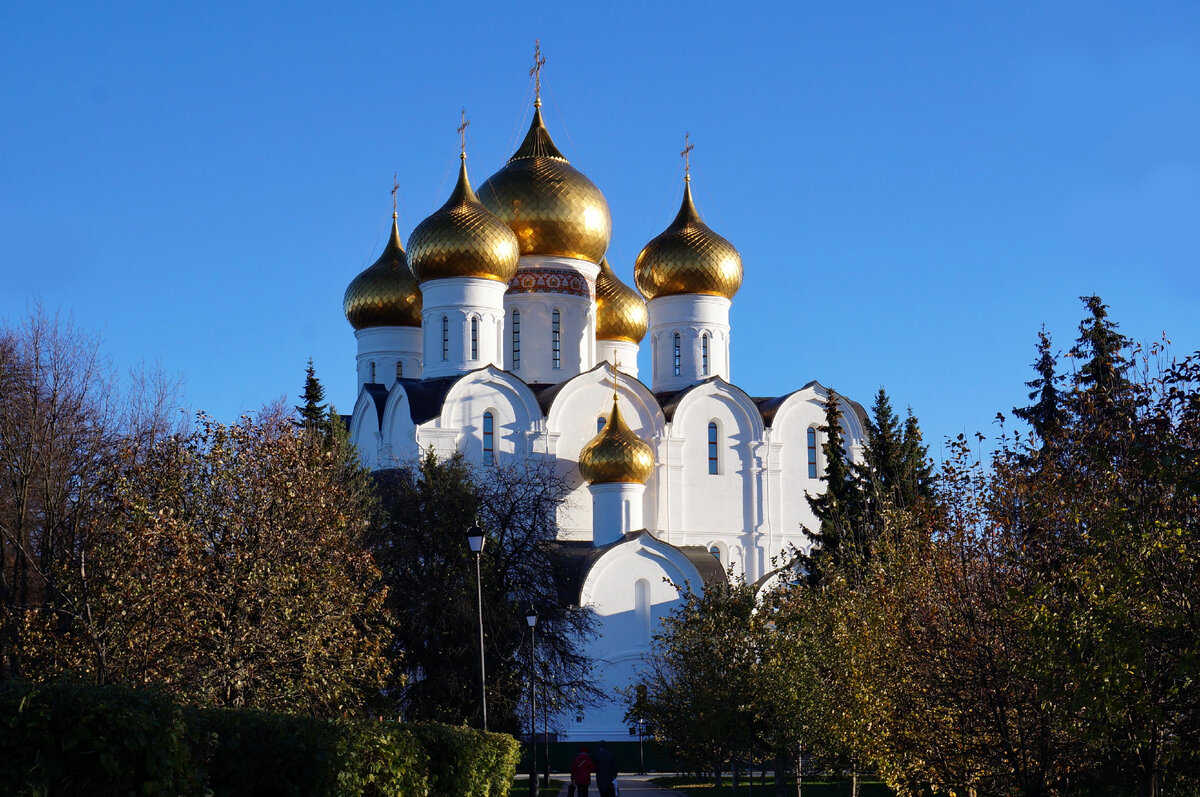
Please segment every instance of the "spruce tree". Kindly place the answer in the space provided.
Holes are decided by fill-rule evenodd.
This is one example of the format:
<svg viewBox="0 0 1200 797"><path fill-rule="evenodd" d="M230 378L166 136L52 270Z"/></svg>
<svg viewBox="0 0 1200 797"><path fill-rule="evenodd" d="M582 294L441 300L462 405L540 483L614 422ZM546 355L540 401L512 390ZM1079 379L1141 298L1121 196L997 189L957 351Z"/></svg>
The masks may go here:
<svg viewBox="0 0 1200 797"><path fill-rule="evenodd" d="M325 397L324 389L316 375L312 357L307 362L305 384L301 397L304 403L295 407L300 417L301 425L308 429L314 429L327 430L329 414L326 404L322 403Z"/></svg>
<svg viewBox="0 0 1200 797"><path fill-rule="evenodd" d="M845 452L839 394L830 389L825 400L825 423L817 429L824 437L822 449L826 466L819 479L826 483L826 490L818 495L808 495L807 500L819 523L817 531L803 530L811 543L810 553L801 558L811 584L819 584L833 570L852 564L856 569L861 553L861 541L855 536L861 534L863 515L862 493L853 467Z"/></svg>
<svg viewBox="0 0 1200 797"><path fill-rule="evenodd" d="M1094 391L1111 396L1128 383L1125 375L1129 364L1122 351L1131 344L1129 339L1117 331L1117 323L1108 320L1107 307L1097 295L1080 297L1092 315L1080 322L1080 335L1070 352L1070 356L1085 361L1076 374L1075 385L1079 390Z"/></svg>
<svg viewBox="0 0 1200 797"><path fill-rule="evenodd" d="M1014 415L1029 424L1044 446L1058 437L1066 426L1066 415L1059 387L1063 378L1057 372L1057 357L1052 353L1051 339L1043 326L1038 336L1037 357L1033 365L1038 377L1025 383L1031 390L1027 397L1035 402L1027 407L1013 409Z"/></svg>

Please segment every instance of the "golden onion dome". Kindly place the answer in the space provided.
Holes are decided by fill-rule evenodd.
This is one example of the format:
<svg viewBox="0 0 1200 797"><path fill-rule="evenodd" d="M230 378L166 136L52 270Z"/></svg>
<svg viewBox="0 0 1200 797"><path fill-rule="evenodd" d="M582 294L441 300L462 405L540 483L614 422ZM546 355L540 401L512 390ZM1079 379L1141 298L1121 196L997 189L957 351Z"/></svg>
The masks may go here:
<svg viewBox="0 0 1200 797"><path fill-rule="evenodd" d="M598 263L607 250L611 236L611 215L605 197L589 179L571 165L554 144L543 122L539 102L535 106L532 124L523 142L504 167L481 185L478 196L485 207L508 224L520 241L520 255L556 255Z"/></svg>
<svg viewBox="0 0 1200 797"><path fill-rule="evenodd" d="M740 254L730 242L710 229L700 218L692 200L690 180L686 180L682 205L676 217L667 229L644 247L635 261L635 279L640 292L649 300L659 297L684 294L700 294L721 296L731 300L742 283L743 269Z"/></svg>
<svg viewBox="0 0 1200 797"><path fill-rule="evenodd" d="M614 340L640 343L648 330L648 314L645 300L634 290L625 284L616 276L606 258L602 258L596 284L597 315L596 320L596 338L602 340Z"/></svg>
<svg viewBox="0 0 1200 797"><path fill-rule="evenodd" d="M590 484L626 482L635 483L645 483L653 471L654 461L651 447L637 436L625 423L620 413L617 398L614 394L612 411L603 429L581 450L578 460L581 475Z"/></svg>
<svg viewBox="0 0 1200 797"><path fill-rule="evenodd" d="M415 276L410 268L401 240L395 212L390 239L378 260L354 278L345 291L343 305L345 316L355 330L385 326L421 327L422 296Z"/></svg>
<svg viewBox="0 0 1200 797"><path fill-rule="evenodd" d="M418 280L422 283L432 280L457 277L483 278L508 283L516 272L519 258L517 239L507 225L482 206L471 187L463 154L457 183L450 197L442 207L417 225L410 236L408 246L410 263Z"/></svg>

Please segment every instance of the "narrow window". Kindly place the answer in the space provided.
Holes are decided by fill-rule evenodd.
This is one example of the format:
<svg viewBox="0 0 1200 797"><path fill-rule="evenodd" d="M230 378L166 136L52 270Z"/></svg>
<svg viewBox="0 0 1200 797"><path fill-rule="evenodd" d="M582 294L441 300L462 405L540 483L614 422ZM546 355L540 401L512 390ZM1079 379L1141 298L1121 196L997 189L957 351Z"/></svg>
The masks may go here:
<svg viewBox="0 0 1200 797"><path fill-rule="evenodd" d="M443 315L441 319L442 323L442 361L448 361L449 343L449 321L448 316Z"/></svg>
<svg viewBox="0 0 1200 797"><path fill-rule="evenodd" d="M561 315L559 310L555 309L552 314L552 365L553 369L560 369L561 365Z"/></svg>
<svg viewBox="0 0 1200 797"><path fill-rule="evenodd" d="M814 427L809 427L807 431L808 477L814 479L818 477L817 450L817 435Z"/></svg>
<svg viewBox="0 0 1200 797"><path fill-rule="evenodd" d="M396 378L399 379L403 378L403 366L402 361L398 360L396 363Z"/></svg>
<svg viewBox="0 0 1200 797"><path fill-rule="evenodd" d="M681 339L679 333L675 333L673 337L673 372L675 376L679 376L681 372Z"/></svg>
<svg viewBox="0 0 1200 797"><path fill-rule="evenodd" d="M495 464L494 445L494 417L493 413L489 411L484 413L483 420L483 462L486 466Z"/></svg>
<svg viewBox="0 0 1200 797"><path fill-rule="evenodd" d="M478 346L479 342L478 335L478 329L479 323L477 317L471 317L471 360L478 360Z"/></svg>
<svg viewBox="0 0 1200 797"><path fill-rule="evenodd" d="M597 433L601 432L604 428L606 424L606 418L602 416L597 419Z"/></svg>
<svg viewBox="0 0 1200 797"><path fill-rule="evenodd" d="M717 424L711 421L708 427L708 473L713 474L718 474L718 435Z"/></svg>
<svg viewBox="0 0 1200 797"><path fill-rule="evenodd" d="M650 640L651 623L650 602L650 582L645 579L638 579L635 583L634 589L635 607L639 636L643 642Z"/></svg>
<svg viewBox="0 0 1200 797"><path fill-rule="evenodd" d="M514 370L518 370L520 366L521 349L520 344L520 312L515 308L512 313L512 336L511 340L512 350L512 366Z"/></svg>
<svg viewBox="0 0 1200 797"><path fill-rule="evenodd" d="M701 340L702 346L702 374L706 376L709 374L709 337L707 333L704 333Z"/></svg>
<svg viewBox="0 0 1200 797"><path fill-rule="evenodd" d="M376 380L376 363L373 361L370 362L369 375L370 376L369 381L374 384Z"/></svg>
<svg viewBox="0 0 1200 797"><path fill-rule="evenodd" d="M719 547L714 545L709 548L709 553L715 557L719 562L721 558L721 555Z"/></svg>

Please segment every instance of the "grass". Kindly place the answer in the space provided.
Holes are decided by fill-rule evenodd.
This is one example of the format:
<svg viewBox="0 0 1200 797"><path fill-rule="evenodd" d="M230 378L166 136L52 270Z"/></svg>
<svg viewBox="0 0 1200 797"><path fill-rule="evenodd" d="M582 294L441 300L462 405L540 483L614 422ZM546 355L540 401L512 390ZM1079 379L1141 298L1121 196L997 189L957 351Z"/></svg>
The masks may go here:
<svg viewBox="0 0 1200 797"><path fill-rule="evenodd" d="M699 780L693 777L663 777L652 779L656 785L671 788L695 797L732 797L733 791L729 775L724 775L721 788L715 787L711 778ZM804 797L849 797L852 789L849 779L805 776L802 787ZM894 793L883 782L860 779L860 797L894 797ZM753 794L757 797L775 797L775 781L773 776L767 775L764 787L762 779L756 777L753 786ZM788 778L785 782L785 793L790 797L796 795L795 778ZM738 797L750 797L751 790L744 780L739 780Z"/></svg>
<svg viewBox="0 0 1200 797"><path fill-rule="evenodd" d="M513 787L510 793L510 797L528 797L529 793L529 782L527 774L519 774L514 781ZM549 786L541 786L541 781L539 777L539 795L542 797L555 797L559 792L566 781L559 780L552 778L548 781Z"/></svg>

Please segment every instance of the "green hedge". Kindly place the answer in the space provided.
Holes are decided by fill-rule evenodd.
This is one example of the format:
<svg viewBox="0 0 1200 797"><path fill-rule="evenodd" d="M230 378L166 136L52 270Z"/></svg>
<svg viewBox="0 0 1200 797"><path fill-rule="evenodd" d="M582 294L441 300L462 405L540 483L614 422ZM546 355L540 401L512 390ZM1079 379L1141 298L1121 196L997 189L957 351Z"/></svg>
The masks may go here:
<svg viewBox="0 0 1200 797"><path fill-rule="evenodd" d="M33 686L15 681L0 686L0 795L197 795L270 797L288 795L342 796L507 797L514 773L518 745L512 737L460 728L352 720L336 720L244 710L180 708L165 696L154 692L64 684Z"/></svg>

